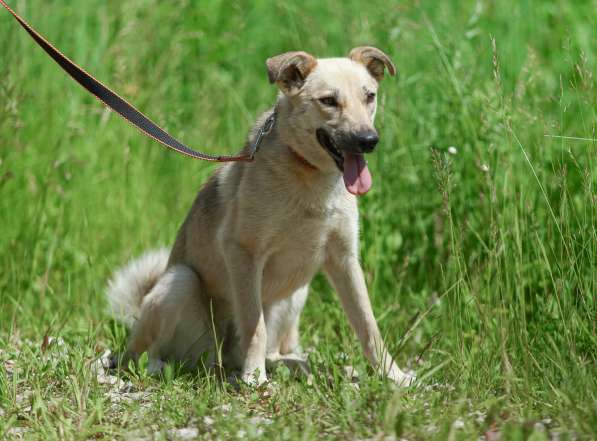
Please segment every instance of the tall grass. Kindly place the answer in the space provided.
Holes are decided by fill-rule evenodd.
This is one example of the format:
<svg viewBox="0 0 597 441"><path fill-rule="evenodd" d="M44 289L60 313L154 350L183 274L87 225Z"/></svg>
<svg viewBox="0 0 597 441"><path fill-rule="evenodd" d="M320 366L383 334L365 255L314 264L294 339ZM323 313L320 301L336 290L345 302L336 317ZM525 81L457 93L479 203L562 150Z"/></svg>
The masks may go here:
<svg viewBox="0 0 597 441"><path fill-rule="evenodd" d="M400 75L382 83L378 124L383 143L370 161L374 182L372 192L360 199L362 257L371 296L382 330L401 364L415 368L423 382L419 388L398 393L371 375L331 288L317 277L302 321L303 347L313 348L314 384L292 381L279 371L275 377L283 386L273 394L224 392L208 378L184 375L155 381L141 374L132 380L138 390L150 390L150 408L114 408L105 389L85 368L97 353L126 339L104 312L103 286L110 272L128 258L148 248L171 243L196 191L214 167L166 152L108 112L67 78L3 11L0 15L0 322L0 435L15 436L15 428L33 429L24 436L42 439L115 436L137 428L159 430L191 424L206 433L235 437L241 429L250 437L248 418L260 412L274 419L264 433L281 437L365 437L393 433L411 439L464 439L499 431L505 439L542 438L559 431L586 438L597 437L597 96L594 77L597 42L594 2L534 1L359 2L354 0L292 3L221 1L200 2L14 0L10 4L69 56L135 103L161 125L195 147L221 153L237 151L256 115L274 102L277 91L267 83L263 60L282 51L302 49L319 56L342 56L357 44L374 44L391 54ZM46 335L63 337L70 349L67 357L53 360L39 348ZM341 365L351 363L362 373L358 391L341 379ZM212 410L220 404L233 403L234 418ZM203 416L212 415L217 423L206 425Z"/></svg>

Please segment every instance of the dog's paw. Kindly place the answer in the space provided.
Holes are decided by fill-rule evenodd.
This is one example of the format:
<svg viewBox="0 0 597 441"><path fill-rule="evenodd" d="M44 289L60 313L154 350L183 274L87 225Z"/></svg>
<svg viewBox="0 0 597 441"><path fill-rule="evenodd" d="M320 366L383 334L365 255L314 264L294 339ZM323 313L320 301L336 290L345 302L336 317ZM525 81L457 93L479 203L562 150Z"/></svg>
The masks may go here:
<svg viewBox="0 0 597 441"><path fill-rule="evenodd" d="M257 369L247 372L243 372L240 377L240 380L246 385L256 387L260 386L268 382L268 379L266 375L265 369Z"/></svg>
<svg viewBox="0 0 597 441"><path fill-rule="evenodd" d="M263 377L259 378L254 375L250 376L250 375L245 376L240 372L231 373L225 377L228 383L234 390L239 391L243 387L258 388L266 386L270 384L267 377Z"/></svg>
<svg viewBox="0 0 597 441"><path fill-rule="evenodd" d="M266 368L269 370L274 370L278 365L283 364L287 367L294 376L306 377L312 372L308 363L306 355L291 353L293 354L286 354L282 355L278 354L268 356L266 360Z"/></svg>
<svg viewBox="0 0 597 441"><path fill-rule="evenodd" d="M407 387L414 386L416 382L416 376L404 372L399 369L394 369L388 374L388 378L394 382L397 386L402 387Z"/></svg>

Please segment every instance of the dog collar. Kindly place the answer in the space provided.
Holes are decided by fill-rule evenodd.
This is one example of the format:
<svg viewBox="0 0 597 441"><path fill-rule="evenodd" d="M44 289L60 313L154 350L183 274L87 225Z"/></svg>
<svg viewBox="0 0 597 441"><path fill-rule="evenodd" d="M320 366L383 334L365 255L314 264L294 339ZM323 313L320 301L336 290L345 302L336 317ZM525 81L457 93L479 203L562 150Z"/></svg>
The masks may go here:
<svg viewBox="0 0 597 441"><path fill-rule="evenodd" d="M312 170L318 170L317 167L316 167L305 158L289 146L288 149L297 161L299 162L307 168L311 169Z"/></svg>

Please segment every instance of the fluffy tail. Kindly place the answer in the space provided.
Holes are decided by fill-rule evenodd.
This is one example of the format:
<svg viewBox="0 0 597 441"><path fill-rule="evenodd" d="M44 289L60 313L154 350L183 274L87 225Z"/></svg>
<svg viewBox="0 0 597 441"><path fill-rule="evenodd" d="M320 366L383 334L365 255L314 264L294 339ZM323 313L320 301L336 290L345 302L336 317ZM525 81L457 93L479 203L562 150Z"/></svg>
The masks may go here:
<svg viewBox="0 0 597 441"><path fill-rule="evenodd" d="M169 249L162 248L157 250L150 251L131 261L117 271L109 281L106 294L108 299L111 314L115 318L123 323L130 328L139 316L141 303L144 297L153 287L165 271L169 257Z"/></svg>

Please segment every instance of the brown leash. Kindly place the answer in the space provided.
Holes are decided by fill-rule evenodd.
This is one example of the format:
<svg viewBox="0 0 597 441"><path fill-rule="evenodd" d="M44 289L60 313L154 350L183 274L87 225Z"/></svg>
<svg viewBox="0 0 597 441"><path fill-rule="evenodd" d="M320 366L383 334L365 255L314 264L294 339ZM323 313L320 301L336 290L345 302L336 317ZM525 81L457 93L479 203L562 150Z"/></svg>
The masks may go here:
<svg viewBox="0 0 597 441"><path fill-rule="evenodd" d="M171 136L128 102L92 76L64 55L49 42L6 4L4 0L0 0L0 4L4 6L42 49L69 75L89 92L143 133L157 141L168 148L190 157L197 159L215 162L252 161L264 136L268 134L274 126L276 116L275 111L268 117L258 133L255 141L247 153L231 156L222 155L218 156L195 151Z"/></svg>

